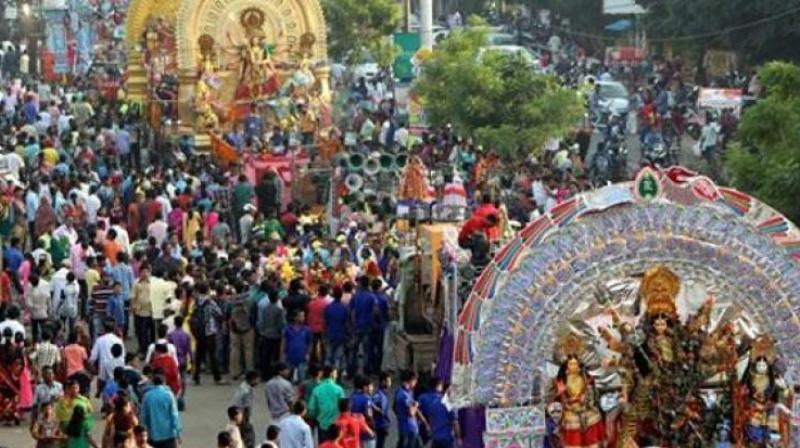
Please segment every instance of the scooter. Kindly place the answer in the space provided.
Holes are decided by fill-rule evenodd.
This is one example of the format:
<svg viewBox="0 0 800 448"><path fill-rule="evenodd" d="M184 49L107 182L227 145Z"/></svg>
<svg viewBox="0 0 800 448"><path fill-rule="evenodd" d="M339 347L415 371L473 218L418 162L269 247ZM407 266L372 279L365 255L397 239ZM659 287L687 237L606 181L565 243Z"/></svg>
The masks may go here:
<svg viewBox="0 0 800 448"><path fill-rule="evenodd" d="M645 140L642 145L642 159L649 164L664 167L669 164L669 154L664 140L660 132L654 132L645 137Z"/></svg>

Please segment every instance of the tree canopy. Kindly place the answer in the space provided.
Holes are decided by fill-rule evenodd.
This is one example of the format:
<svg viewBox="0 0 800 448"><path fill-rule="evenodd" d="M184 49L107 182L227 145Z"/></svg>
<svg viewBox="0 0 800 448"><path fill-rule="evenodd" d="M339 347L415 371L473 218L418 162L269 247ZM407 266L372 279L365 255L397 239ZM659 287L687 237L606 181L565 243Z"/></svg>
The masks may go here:
<svg viewBox="0 0 800 448"><path fill-rule="evenodd" d="M744 112L740 123L736 142L727 154L726 168L733 184L740 190L749 192L780 211L796 223L800 221L800 152L797 145L800 140L800 66L783 62L773 62L766 65L758 74L767 96Z"/></svg>
<svg viewBox="0 0 800 448"><path fill-rule="evenodd" d="M480 27L472 27L455 33L439 44L431 57L423 63L422 72L414 87L414 93L420 97L431 125L437 127L450 123L456 132L475 137L478 143L493 147L498 155L507 159L519 159L539 152L548 138L565 136L583 115L583 101L575 91L562 87L556 78L539 74L519 56L490 51L480 52L486 41L486 30Z"/></svg>
<svg viewBox="0 0 800 448"><path fill-rule="evenodd" d="M396 31L400 24L401 14L399 4L392 0L323 0L322 3L328 28L328 44L330 56L336 60L345 59L348 63L359 62L365 51L376 52L386 51L385 37Z"/></svg>
<svg viewBox="0 0 800 448"><path fill-rule="evenodd" d="M648 32L648 37L661 40L679 49L692 50L699 55L707 49L736 51L746 62L757 63L776 58L800 58L800 48L793 44L800 36L796 23L800 16L800 0L703 0L685 1L637 0L648 9L645 21Z"/></svg>

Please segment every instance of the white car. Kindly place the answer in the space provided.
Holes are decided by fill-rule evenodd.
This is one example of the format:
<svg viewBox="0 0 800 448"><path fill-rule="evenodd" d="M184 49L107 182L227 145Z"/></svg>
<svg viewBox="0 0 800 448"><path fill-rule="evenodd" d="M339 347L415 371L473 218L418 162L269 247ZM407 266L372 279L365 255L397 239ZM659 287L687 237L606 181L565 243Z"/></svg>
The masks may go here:
<svg viewBox="0 0 800 448"><path fill-rule="evenodd" d="M623 115L627 113L629 108L629 93L623 84L615 81L596 81L596 83L599 87L599 97L600 95L599 105L603 108L618 115Z"/></svg>
<svg viewBox="0 0 800 448"><path fill-rule="evenodd" d="M487 34L487 39L488 45L493 46L503 46L517 44L516 39L514 35L508 33L500 32L491 32Z"/></svg>
<svg viewBox="0 0 800 448"><path fill-rule="evenodd" d="M367 80L375 78L380 72L380 68L378 64L374 62L366 62L352 66L352 72L353 76L352 79L356 81L363 77Z"/></svg>
<svg viewBox="0 0 800 448"><path fill-rule="evenodd" d="M517 55L521 56L524 62L528 65L536 69L540 69L541 67L539 59L534 54L532 51L525 47L517 45L493 45L480 48L478 55L478 59L480 62L486 52L495 52L510 55Z"/></svg>

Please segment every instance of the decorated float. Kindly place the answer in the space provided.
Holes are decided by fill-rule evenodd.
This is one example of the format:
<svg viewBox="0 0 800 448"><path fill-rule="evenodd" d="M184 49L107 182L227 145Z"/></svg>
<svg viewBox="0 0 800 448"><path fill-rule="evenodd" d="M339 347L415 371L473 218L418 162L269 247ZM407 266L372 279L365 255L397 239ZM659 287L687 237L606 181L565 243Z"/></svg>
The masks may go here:
<svg viewBox="0 0 800 448"><path fill-rule="evenodd" d="M176 3L153 0L131 0L126 25L126 43L129 55L127 91L130 99L146 104L150 125L160 132L165 123L179 123L178 132L194 134L198 146L211 147L211 135L242 125L246 117L255 115L261 118L264 129L281 128L285 133L302 127L307 134L315 134L326 120L330 94L328 86L329 73L324 16L319 1L181 0ZM302 120L313 123L299 127Z"/></svg>
<svg viewBox="0 0 800 448"><path fill-rule="evenodd" d="M715 185L711 180L676 166L667 170L642 169L634 182L613 185L576 196L527 226L500 250L478 279L455 324L450 401L486 424L482 436L485 447L797 447L796 424L800 411L793 397L800 366L800 231L772 208L741 192ZM469 423L466 432L481 426Z"/></svg>

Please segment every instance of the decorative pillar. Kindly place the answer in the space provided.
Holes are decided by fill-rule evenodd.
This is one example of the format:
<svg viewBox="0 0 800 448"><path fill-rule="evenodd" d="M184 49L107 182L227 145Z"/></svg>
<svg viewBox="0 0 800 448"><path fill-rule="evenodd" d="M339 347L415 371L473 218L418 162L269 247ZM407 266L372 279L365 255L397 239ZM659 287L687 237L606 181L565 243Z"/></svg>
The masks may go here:
<svg viewBox="0 0 800 448"><path fill-rule="evenodd" d="M330 88L330 76L331 70L329 65L315 67L313 70L315 78L318 80L320 87L320 99L324 102L329 104L332 100L332 94Z"/></svg>
<svg viewBox="0 0 800 448"><path fill-rule="evenodd" d="M195 120L193 104L194 100L194 90L197 80L197 76L193 70L181 70L179 76L178 105L178 116L183 126L193 127Z"/></svg>

